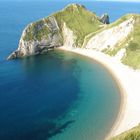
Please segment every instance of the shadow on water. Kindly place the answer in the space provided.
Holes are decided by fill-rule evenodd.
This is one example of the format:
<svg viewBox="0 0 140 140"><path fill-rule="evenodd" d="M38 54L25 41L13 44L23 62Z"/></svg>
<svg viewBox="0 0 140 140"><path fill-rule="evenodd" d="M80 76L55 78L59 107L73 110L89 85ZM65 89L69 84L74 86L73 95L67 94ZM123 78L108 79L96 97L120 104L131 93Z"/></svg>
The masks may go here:
<svg viewBox="0 0 140 140"><path fill-rule="evenodd" d="M77 101L79 97L78 95L79 91L79 84L75 75L75 69L77 69L77 60L70 54L66 54L62 52L57 52L53 51L55 52L50 52L45 55L28 57L28 58L13 60L4 63L0 70L5 73L0 76L4 80L0 85L0 126L0 140L47 140L55 135L61 133L70 125L76 121L73 120L66 120L67 122L63 123L59 120L63 120L67 114L67 113L75 101Z"/></svg>
<svg viewBox="0 0 140 140"><path fill-rule="evenodd" d="M31 131L20 136L18 136L14 139L12 140L50 140L48 139L56 135L61 133L71 124L75 122L74 120L70 120L63 124L59 124L52 122L48 122L44 124L42 124L38 129L38 127L35 129Z"/></svg>
<svg viewBox="0 0 140 140"><path fill-rule="evenodd" d="M64 130L73 123L76 121L74 120L70 120L63 124L56 123L52 121L49 121L45 123L41 124L40 125L40 126L35 127L31 130L27 132L23 132L19 134L17 132L16 136L15 134L12 135L11 133L10 138L8 135L2 138L4 139L1 140L48 140L52 137L58 134L64 133L63 132Z"/></svg>

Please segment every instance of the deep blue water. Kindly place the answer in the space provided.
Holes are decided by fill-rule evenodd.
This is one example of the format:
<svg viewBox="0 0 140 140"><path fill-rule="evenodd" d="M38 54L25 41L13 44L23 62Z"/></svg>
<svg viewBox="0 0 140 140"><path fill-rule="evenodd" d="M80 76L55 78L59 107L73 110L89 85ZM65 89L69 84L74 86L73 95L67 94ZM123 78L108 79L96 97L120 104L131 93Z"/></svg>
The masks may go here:
<svg viewBox="0 0 140 140"><path fill-rule="evenodd" d="M59 10L68 4L70 2L62 2L0 2L0 140L45 140L51 138L63 140L70 139L89 140L94 137L94 140L102 140L109 131L115 119L119 108L120 98L118 89L115 82L107 71L103 67L96 63L93 63L91 60L71 53L58 51L53 52L40 56L32 57L19 60L7 61L5 59L11 52L17 48L22 31L28 23L39 19ZM140 13L140 3L134 3L89 2L80 2L83 4L89 9L95 12L99 15L106 12L109 13L112 22L126 13Z"/></svg>
<svg viewBox="0 0 140 140"><path fill-rule="evenodd" d="M39 57L32 57L21 60L10 62L2 63L0 69L1 73L0 77L1 81L0 86L0 139L10 139L14 139L15 133L17 137L16 139L37 139L32 136L32 138L30 138L30 134L37 132L37 135L44 133L46 136L48 129L55 127L55 122L54 124L49 120L54 120L64 114L66 110L70 106L73 101L77 99L77 94L79 89L76 78L72 76L73 72L73 68L76 60L71 59L66 61L60 53L59 56L53 52L43 56ZM9 65L7 69L6 65ZM67 65L67 67L63 66Z"/></svg>

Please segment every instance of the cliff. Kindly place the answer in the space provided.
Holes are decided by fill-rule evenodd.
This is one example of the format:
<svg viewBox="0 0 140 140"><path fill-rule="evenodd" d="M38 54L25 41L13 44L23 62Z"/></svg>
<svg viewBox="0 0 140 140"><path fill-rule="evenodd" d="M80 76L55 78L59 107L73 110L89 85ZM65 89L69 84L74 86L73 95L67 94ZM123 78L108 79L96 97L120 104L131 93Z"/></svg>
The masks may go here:
<svg viewBox="0 0 140 140"><path fill-rule="evenodd" d="M56 47L64 45L67 45L71 47L81 47L83 43L85 36L92 32L95 32L103 27L99 26L103 24L100 22L98 17L93 13L87 10L84 6L77 4L71 4L66 7L62 10L54 14L53 14L46 18L40 20L36 22L30 24L25 28L23 32L20 40L18 49L11 54L8 58L8 59L12 59L20 57L28 56L38 54L40 54L47 51L48 49L52 47Z"/></svg>
<svg viewBox="0 0 140 140"><path fill-rule="evenodd" d="M32 55L41 54L47 51L53 47L65 46L73 48L76 47L92 49L103 52L107 54L115 57L125 64L131 66L136 69L140 67L140 40L139 42L140 34L140 15L136 14L129 14L122 17L118 20L110 24L109 24L109 16L105 13L101 18L95 15L95 13L88 11L83 5L75 4L71 4L66 7L60 11L38 21L30 24L25 28L21 36L19 43L18 49L11 54L7 59L12 59Z"/></svg>
<svg viewBox="0 0 140 140"><path fill-rule="evenodd" d="M33 55L45 52L49 47L56 46L61 46L62 44L62 37L59 31L61 31L60 30L56 21L54 17L48 17L50 18L40 20L40 21L33 23L29 24L25 29L22 34L21 38L19 42L19 46L18 49L9 56L8 59L11 59L26 56Z"/></svg>

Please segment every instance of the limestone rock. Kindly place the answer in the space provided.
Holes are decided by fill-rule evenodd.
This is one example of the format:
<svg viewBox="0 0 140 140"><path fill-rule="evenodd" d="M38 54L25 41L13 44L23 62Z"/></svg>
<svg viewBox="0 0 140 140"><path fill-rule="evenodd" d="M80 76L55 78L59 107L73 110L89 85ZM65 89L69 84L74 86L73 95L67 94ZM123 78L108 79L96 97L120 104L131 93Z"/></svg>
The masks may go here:
<svg viewBox="0 0 140 140"><path fill-rule="evenodd" d="M61 46L62 44L62 37L59 32L60 29L59 28L57 22L53 16L48 18L48 21L45 21L45 19L42 19L41 21L34 23L29 24L25 29L22 34L21 38L19 42L19 46L17 50L12 53L7 59L12 59L27 56L39 54L43 52L46 52L49 48L54 47Z"/></svg>

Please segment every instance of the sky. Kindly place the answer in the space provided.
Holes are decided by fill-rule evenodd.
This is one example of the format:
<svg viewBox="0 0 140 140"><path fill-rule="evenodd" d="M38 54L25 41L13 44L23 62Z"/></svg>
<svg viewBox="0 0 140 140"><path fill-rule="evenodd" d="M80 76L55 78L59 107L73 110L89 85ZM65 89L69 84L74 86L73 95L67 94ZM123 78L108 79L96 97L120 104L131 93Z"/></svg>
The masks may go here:
<svg viewBox="0 0 140 140"><path fill-rule="evenodd" d="M127 2L140 2L140 0L96 0L99 1L114 1Z"/></svg>
<svg viewBox="0 0 140 140"><path fill-rule="evenodd" d="M113 1L126 2L140 2L140 0L0 0L1 1L19 1L17 2L24 1L112 1L113 3Z"/></svg>

